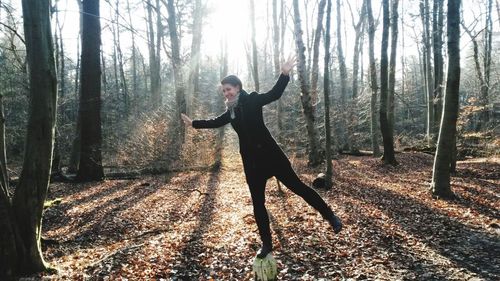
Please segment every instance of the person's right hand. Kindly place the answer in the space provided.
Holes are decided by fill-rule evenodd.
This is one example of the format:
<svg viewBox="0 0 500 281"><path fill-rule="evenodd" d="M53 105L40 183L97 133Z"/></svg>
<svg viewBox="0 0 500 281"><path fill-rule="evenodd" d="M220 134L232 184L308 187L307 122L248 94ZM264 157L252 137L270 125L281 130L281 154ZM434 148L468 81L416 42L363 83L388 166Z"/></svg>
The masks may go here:
<svg viewBox="0 0 500 281"><path fill-rule="evenodd" d="M192 126L192 119L188 117L188 116L183 113L181 113L181 117L184 122L186 126Z"/></svg>

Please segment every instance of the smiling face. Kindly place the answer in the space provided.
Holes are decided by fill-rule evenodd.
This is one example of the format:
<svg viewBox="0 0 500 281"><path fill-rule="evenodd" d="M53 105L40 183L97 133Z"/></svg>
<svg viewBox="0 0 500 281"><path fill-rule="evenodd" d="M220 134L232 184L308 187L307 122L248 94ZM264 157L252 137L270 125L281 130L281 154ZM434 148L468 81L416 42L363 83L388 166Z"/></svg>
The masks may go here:
<svg viewBox="0 0 500 281"><path fill-rule="evenodd" d="M228 83L226 83L222 85L222 89L224 97L229 101L233 100L236 96L240 90L239 86L235 86Z"/></svg>

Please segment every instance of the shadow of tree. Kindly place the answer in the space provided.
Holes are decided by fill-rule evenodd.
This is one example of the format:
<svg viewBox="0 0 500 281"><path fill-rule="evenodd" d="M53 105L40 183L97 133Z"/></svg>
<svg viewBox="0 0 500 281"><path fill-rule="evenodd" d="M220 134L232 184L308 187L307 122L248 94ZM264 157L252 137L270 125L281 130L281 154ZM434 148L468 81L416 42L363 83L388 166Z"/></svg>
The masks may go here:
<svg viewBox="0 0 500 281"><path fill-rule="evenodd" d="M197 212L199 212L198 218L193 230L186 240L185 238L186 243L180 250L179 254L184 261L183 263L175 265L172 272L178 272L174 277L184 280L190 280L195 276L201 276L210 274L207 268L199 262L196 258L200 254L205 252L206 247L203 241L203 236L208 230L212 222L215 211L217 198L219 190L220 169L217 169L211 172L207 184L206 193ZM159 277L170 277L168 276L156 276Z"/></svg>
<svg viewBox="0 0 500 281"><path fill-rule="evenodd" d="M495 261L499 259L500 242L499 238L479 230L474 229L455 220L410 197L404 196L393 191L380 188L375 185L359 182L353 187L352 183L344 185L338 190L345 196L355 198L378 207L407 232L418 238L435 251L460 266L484 278L495 279L500 273L499 269ZM415 263L410 263L415 267Z"/></svg>

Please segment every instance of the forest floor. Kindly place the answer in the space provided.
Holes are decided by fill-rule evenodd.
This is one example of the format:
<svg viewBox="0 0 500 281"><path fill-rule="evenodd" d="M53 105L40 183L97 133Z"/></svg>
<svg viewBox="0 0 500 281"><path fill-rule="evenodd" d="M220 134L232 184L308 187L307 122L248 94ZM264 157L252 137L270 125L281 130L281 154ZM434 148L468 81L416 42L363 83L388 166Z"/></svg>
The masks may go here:
<svg viewBox="0 0 500 281"><path fill-rule="evenodd" d="M500 159L472 159L458 163L458 172L452 179L453 190L458 196L457 201L432 200L429 191L433 157L422 153L401 153L396 156L400 164L396 167L383 166L378 158L346 156L334 161L334 187L329 191L317 191L333 208L343 221L344 229L336 236L325 221L300 198L285 188L280 192L274 179L267 181L266 204L269 211L280 280L500 280ZM58 268L58 274L32 276L26 279L62 280L163 280L252 280L252 261L260 244L251 202L237 149L225 149L221 170L209 172L195 171L143 177L136 180L107 180L103 182L81 184L53 183L50 188L49 199L62 198L61 203L47 209L44 216L43 237L59 241L43 248L46 260ZM307 168L303 161L292 159L293 166L305 183L311 183L318 171Z"/></svg>

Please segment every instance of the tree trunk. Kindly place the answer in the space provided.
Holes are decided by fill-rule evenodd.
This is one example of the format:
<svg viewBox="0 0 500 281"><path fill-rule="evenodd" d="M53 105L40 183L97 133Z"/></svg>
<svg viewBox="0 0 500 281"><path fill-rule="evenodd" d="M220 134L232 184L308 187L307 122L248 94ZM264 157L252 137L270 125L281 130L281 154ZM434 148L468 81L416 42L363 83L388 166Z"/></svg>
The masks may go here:
<svg viewBox="0 0 500 281"><path fill-rule="evenodd" d="M489 103L489 90L491 86L490 83L491 63L492 43L492 31L493 27L492 22L492 0L488 0L487 7L486 22L484 32L484 43L483 60L484 78L484 82L481 86L481 104L484 108L481 115L481 120L480 124L485 126L489 121L489 111L488 107Z"/></svg>
<svg viewBox="0 0 500 281"><path fill-rule="evenodd" d="M297 67L299 79L301 86L301 99L303 110L305 117L309 143L309 165L316 166L320 164L321 160L319 148L319 143L317 131L315 127L314 113L313 106L311 102L310 91L307 76L308 78L306 66L305 47L302 38L302 32L298 0L293 0L294 20L294 30L296 47L296 51L298 58L298 63Z"/></svg>
<svg viewBox="0 0 500 281"><path fill-rule="evenodd" d="M384 149L382 160L387 164L395 165L396 161L394 155L393 141L388 118L389 100L389 89L388 84L389 80L388 73L388 59L387 52L390 23L389 0L383 0L383 30L382 35L380 76L381 82L380 110L379 114L381 131L383 139Z"/></svg>
<svg viewBox="0 0 500 281"><path fill-rule="evenodd" d="M12 207L10 196L8 190L8 183L7 162L6 151L5 128L5 119L3 103L3 96L0 94L0 178L0 229L3 229L0 233L0 264L4 265L0 269L0 279L10 280L13 279L15 274L18 269L18 259L23 253L22 243L18 242L19 237L18 234Z"/></svg>
<svg viewBox="0 0 500 281"><path fill-rule="evenodd" d="M190 98L188 98L187 109L188 116L193 114L190 112L194 112L194 101L198 100L199 94L199 83L200 61L200 53L202 37L203 6L201 0L196 0L193 15L193 28L192 33L193 35L191 49L191 58L188 88L189 86L188 94Z"/></svg>
<svg viewBox="0 0 500 281"><path fill-rule="evenodd" d="M115 5L115 13L116 35L116 46L118 67L120 78L120 91L122 96L124 109L123 115L128 119L130 112L130 100L127 82L127 80L125 76L124 65L123 53L121 49L120 25L119 21L120 17L119 8L119 2L120 1L116 0Z"/></svg>
<svg viewBox="0 0 500 281"><path fill-rule="evenodd" d="M384 149L384 159L388 156L392 158L388 163L396 163L394 151L394 109L395 82L395 77L397 57L396 58L397 51L398 29L398 8L399 0L392 0L392 9L391 38L391 50L389 66L389 77L388 84L389 82L388 97L387 113L388 131L388 136L390 143L388 154L385 153L386 149Z"/></svg>
<svg viewBox="0 0 500 281"><path fill-rule="evenodd" d="M184 144L185 131L185 127L182 120L180 116L181 113L186 113L186 105L184 85L183 77L181 68L182 64L180 54L180 39L178 35L177 28L177 24L176 13L174 4L174 0L167 0L168 20L169 33L171 42L172 56L172 64L174 73L177 110L176 115L178 119L175 132L178 133L180 144Z"/></svg>
<svg viewBox="0 0 500 281"><path fill-rule="evenodd" d="M255 90L255 91L259 92L260 88L259 78L258 59L258 54L256 40L255 19L255 9L254 0L250 0L250 13L251 29L252 33L251 37L252 43L252 75L254 80Z"/></svg>
<svg viewBox="0 0 500 281"><path fill-rule="evenodd" d="M424 32L422 33L423 39L423 62L424 82L424 87L427 99L427 112L426 135L427 140L429 146L435 146L434 138L434 122L435 118L434 107L433 84L432 86L433 80L431 58L430 28L429 11L429 5L428 0L424 0L423 2L420 2L420 11L422 22Z"/></svg>
<svg viewBox="0 0 500 281"><path fill-rule="evenodd" d="M273 54L274 72L274 76L276 80L280 74L280 65L281 67L280 58L280 30L278 22L278 13L277 0L272 0L272 10L273 26L272 30L273 36ZM283 139L282 134L282 122L281 118L282 110L282 102L280 98L276 103L277 127L277 141L281 144Z"/></svg>
<svg viewBox="0 0 500 281"><path fill-rule="evenodd" d="M318 100L318 86L319 60L319 49L321 37L322 29L322 25L326 0L320 0L318 8L318 15L316 28L314 36L313 51L313 55L311 73L311 97L314 103Z"/></svg>
<svg viewBox="0 0 500 281"><path fill-rule="evenodd" d="M443 41L442 37L443 31L443 0L434 0L433 13L433 42L434 64L434 94L433 98L434 106L434 113L433 136L436 137L439 129L440 120L442 111L442 107L443 71L443 60L442 49Z"/></svg>
<svg viewBox="0 0 500 281"><path fill-rule="evenodd" d="M49 183L52 159L57 103L57 80L50 20L50 1L30 0L23 0L22 2L27 59L29 72L30 90L30 101L23 167L15 193L10 207L8 198L5 194L6 190L2 189L0 212L4 212L0 219L0 224L7 227L6 231L2 238L6 236L12 240L2 240L0 261L11 260L6 263L10 268L1 267L0 277L9 275L16 270L21 273L31 273L44 271L49 268L43 258L40 244L43 206L47 193ZM2 256L10 251L14 250L11 256ZM4 243L11 243L6 250ZM3 217L6 212L9 218ZM9 229L8 224L14 225Z"/></svg>
<svg viewBox="0 0 500 281"><path fill-rule="evenodd" d="M458 115L460 75L460 0L448 0L448 16L447 21L448 43L448 69L444 108L439 134L437 148L434 163L431 187L433 196L441 198L453 198L454 196L450 184L450 170L456 135L456 124Z"/></svg>
<svg viewBox="0 0 500 281"><path fill-rule="evenodd" d="M155 29L153 23L152 5L151 0L147 0L146 4L147 14L148 37L149 57L150 79L151 101L151 108L156 109L161 105L160 84L160 59L158 50L158 40L155 41ZM156 0L156 13L160 15L160 8ZM162 34L162 30L158 30L158 23L157 26L157 35L158 37Z"/></svg>
<svg viewBox="0 0 500 281"><path fill-rule="evenodd" d="M325 39L324 46L325 51L324 62L324 94L325 116L325 133L326 137L325 144L326 168L325 177L325 186L330 187L332 184L332 177L333 171L331 155L331 138L330 115L330 75L329 71L330 67L330 37L331 15L331 0L328 0L326 15Z"/></svg>
<svg viewBox="0 0 500 281"><path fill-rule="evenodd" d="M77 113L77 117L72 120L76 120L76 130L74 138L73 137L71 152L68 166L67 173L75 174L77 173L80 160L80 150L81 140L80 136L81 128L80 124L79 113ZM82 15L83 9L81 0L77 0L79 11L79 31L77 45L77 63L75 72L75 80L74 84L75 90L74 95L76 100L79 101L81 94L81 88L79 84L80 70L80 65L81 61L80 52L81 32L83 24L82 21ZM79 112L78 108L72 111Z"/></svg>
<svg viewBox="0 0 500 281"><path fill-rule="evenodd" d="M79 115L81 128L81 147L79 167L76 178L79 181L85 181L102 180L104 176L102 164L101 145L102 140L101 129L101 78L100 55L101 31L99 14L99 0L83 0L83 7L82 45L81 68L81 90Z"/></svg>
<svg viewBox="0 0 500 281"><path fill-rule="evenodd" d="M354 27L355 33L354 55L353 56L353 74L352 93L352 97L351 95L352 100L356 100L358 93L358 83L359 61L360 55L362 48L360 48L363 33L364 29L365 16L366 4L366 0L364 0L362 6L358 22Z"/></svg>
<svg viewBox="0 0 500 281"><path fill-rule="evenodd" d="M337 52L339 64L340 78L340 84L341 88L340 99L342 104L345 105L346 98L347 84L347 72L345 60L343 50L342 39L341 18L342 20L341 13L341 7L340 0L336 0L337 12Z"/></svg>
<svg viewBox="0 0 500 281"><path fill-rule="evenodd" d="M377 114L377 93L378 89L377 76L377 72L374 53L374 47L375 27L372 9L371 0L366 0L366 6L368 19L369 33L369 50L370 76L371 98L370 102L371 126L371 140L372 144L373 156L376 157L380 156L380 151L378 137L379 127L378 129Z"/></svg>
<svg viewBox="0 0 500 281"><path fill-rule="evenodd" d="M131 49L132 55L131 53L132 73L132 88L131 99L135 100L137 99L138 91L137 70L137 61L135 37L135 32L132 25L131 9L130 8L129 0L127 0L127 8L129 25L131 36L132 43ZM130 103L135 107L136 107L135 102Z"/></svg>

